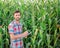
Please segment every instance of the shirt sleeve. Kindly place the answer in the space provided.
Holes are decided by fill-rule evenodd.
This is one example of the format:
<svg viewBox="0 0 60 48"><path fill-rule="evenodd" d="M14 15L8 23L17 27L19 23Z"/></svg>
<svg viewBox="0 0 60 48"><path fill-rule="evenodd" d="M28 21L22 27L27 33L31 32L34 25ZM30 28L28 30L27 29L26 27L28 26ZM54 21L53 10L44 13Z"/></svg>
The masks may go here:
<svg viewBox="0 0 60 48"><path fill-rule="evenodd" d="M9 32L10 33L14 33L14 31L13 24L9 24L8 28Z"/></svg>

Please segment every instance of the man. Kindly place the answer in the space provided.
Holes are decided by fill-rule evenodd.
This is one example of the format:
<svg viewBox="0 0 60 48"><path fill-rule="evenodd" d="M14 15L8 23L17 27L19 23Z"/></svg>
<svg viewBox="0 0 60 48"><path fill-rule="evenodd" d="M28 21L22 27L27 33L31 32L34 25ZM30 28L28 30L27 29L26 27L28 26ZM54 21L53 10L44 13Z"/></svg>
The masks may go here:
<svg viewBox="0 0 60 48"><path fill-rule="evenodd" d="M14 14L14 20L9 24L8 28L10 36L11 42L11 48L24 48L23 43L23 42L22 38L28 36L28 31L24 31L26 32L22 33L22 25L19 21L21 17L20 14L20 12L19 11L15 11Z"/></svg>

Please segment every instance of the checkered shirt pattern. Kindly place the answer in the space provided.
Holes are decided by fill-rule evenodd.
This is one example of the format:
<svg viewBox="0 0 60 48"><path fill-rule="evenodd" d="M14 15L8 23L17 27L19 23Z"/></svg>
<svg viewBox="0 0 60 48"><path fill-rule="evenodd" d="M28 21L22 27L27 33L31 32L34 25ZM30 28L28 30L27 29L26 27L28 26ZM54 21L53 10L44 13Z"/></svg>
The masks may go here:
<svg viewBox="0 0 60 48"><path fill-rule="evenodd" d="M9 25L8 28L9 26L9 34L13 33L15 35L21 34L22 32L22 24L21 23L19 24L18 25L14 19ZM23 39L21 38L13 40L11 38L11 48L24 48L23 45Z"/></svg>

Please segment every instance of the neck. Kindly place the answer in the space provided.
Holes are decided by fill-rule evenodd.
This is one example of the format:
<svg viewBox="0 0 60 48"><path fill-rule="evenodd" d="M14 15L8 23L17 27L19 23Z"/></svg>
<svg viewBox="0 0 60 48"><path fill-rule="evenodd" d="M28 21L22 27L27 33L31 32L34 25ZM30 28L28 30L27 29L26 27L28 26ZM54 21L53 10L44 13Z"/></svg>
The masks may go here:
<svg viewBox="0 0 60 48"><path fill-rule="evenodd" d="M16 20L16 23L19 24L19 21Z"/></svg>

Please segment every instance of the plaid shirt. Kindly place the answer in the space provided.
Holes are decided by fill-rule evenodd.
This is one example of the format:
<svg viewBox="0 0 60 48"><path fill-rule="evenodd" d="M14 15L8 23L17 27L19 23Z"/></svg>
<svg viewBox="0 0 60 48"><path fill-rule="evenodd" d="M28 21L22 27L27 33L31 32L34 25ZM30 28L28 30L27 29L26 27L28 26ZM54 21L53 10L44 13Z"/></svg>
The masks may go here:
<svg viewBox="0 0 60 48"><path fill-rule="evenodd" d="M19 24L18 25L14 19L9 25L8 28L9 26L9 31L10 35L12 33L15 35L23 33L22 32L22 24L21 23ZM20 38L13 40L11 38L11 48L23 48L23 42L22 38Z"/></svg>

